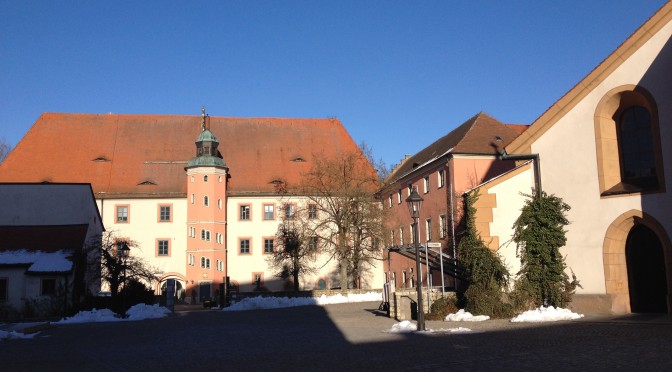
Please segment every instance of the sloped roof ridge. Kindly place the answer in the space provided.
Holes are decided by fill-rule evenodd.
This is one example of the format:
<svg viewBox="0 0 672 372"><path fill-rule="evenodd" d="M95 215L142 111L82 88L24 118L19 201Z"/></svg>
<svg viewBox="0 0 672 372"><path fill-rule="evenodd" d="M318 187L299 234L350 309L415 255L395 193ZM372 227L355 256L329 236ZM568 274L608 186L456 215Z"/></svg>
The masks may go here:
<svg viewBox="0 0 672 372"><path fill-rule="evenodd" d="M414 170L423 166L430 162L451 152L466 135L483 112L481 111L470 118L446 134L422 149L403 162L396 171L387 178L395 182L409 174ZM413 164L419 164L414 168Z"/></svg>
<svg viewBox="0 0 672 372"><path fill-rule="evenodd" d="M76 116L108 116L131 117L135 117L180 118L201 118L201 115L175 114L137 113L139 114L129 113L114 113L110 112L106 113L86 113L64 112L43 112L39 117L48 116L54 116L54 117L71 115ZM256 117L222 116L209 116L210 118L234 120L242 120L259 121L263 120L274 121L289 121L293 120L298 121L307 121L340 122L338 118L331 117L327 118L305 117L272 117L264 116Z"/></svg>
<svg viewBox="0 0 672 372"><path fill-rule="evenodd" d="M507 153L525 152L527 147L530 147L532 142L541 135L559 119L557 114L568 106L572 107L579 101L578 97L581 93L588 94L597 85L590 82L597 80L603 75L608 75L621 65L625 60L647 42L663 25L658 25L672 19L672 0L663 5L605 58L599 63L555 102L550 106L536 119L531 124L525 134L518 137L507 146Z"/></svg>

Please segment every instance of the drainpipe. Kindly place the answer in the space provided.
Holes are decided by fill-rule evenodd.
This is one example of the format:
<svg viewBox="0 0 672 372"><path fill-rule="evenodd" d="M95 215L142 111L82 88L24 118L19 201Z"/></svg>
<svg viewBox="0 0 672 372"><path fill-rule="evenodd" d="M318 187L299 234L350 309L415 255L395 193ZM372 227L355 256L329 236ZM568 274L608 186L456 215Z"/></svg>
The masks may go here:
<svg viewBox="0 0 672 372"><path fill-rule="evenodd" d="M453 260L457 260L456 253L455 229L454 210L454 201L453 178L453 170L451 166L451 172L449 180L450 205L450 214L451 234L452 256ZM453 286L455 291L457 290L456 267L454 267Z"/></svg>
<svg viewBox="0 0 672 372"><path fill-rule="evenodd" d="M535 192L537 196L541 196L542 184L541 185L540 163L540 159L539 154L529 154L509 155L504 148L499 154L499 158L502 160L532 160L534 165Z"/></svg>

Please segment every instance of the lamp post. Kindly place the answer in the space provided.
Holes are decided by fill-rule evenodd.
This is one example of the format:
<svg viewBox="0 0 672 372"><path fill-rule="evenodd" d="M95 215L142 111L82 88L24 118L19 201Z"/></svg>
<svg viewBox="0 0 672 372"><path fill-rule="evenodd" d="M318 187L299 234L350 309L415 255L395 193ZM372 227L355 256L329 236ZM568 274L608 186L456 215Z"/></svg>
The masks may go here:
<svg viewBox="0 0 672 372"><path fill-rule="evenodd" d="M123 287L124 292L122 295L122 304L123 314L121 314L122 319L127 317L125 306L126 287L127 275L126 271L127 265L127 260L129 255L130 249L126 242L121 242L119 247L117 253L121 261L123 269L123 279L122 284L124 284L124 289Z"/></svg>
<svg viewBox="0 0 672 372"><path fill-rule="evenodd" d="M415 249L416 271L417 278L416 282L417 296L417 331L425 331L424 313L422 295L422 279L419 255L419 228L418 224L420 209L424 199L418 194L416 188L413 188L412 192L406 200L410 215L413 220L414 233L413 240Z"/></svg>

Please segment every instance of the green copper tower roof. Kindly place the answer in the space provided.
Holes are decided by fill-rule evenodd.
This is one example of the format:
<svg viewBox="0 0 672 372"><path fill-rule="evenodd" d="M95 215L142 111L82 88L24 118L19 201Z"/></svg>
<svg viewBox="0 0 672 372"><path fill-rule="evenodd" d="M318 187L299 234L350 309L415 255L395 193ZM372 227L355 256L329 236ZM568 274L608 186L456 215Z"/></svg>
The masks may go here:
<svg viewBox="0 0 672 372"><path fill-rule="evenodd" d="M206 119L205 110L203 106L202 113L201 132L195 143L197 152L195 157L188 161L187 168L206 166L211 166L223 168L227 167L223 159L221 158L217 148L219 143L213 133L208 129L206 129Z"/></svg>

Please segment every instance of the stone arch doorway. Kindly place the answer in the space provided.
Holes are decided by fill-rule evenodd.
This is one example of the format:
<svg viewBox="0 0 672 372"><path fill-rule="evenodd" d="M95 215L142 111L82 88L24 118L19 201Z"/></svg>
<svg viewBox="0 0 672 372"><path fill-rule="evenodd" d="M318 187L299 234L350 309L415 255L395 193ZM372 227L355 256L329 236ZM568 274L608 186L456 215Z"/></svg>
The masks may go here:
<svg viewBox="0 0 672 372"><path fill-rule="evenodd" d="M185 281L182 277L175 275L167 275L160 279L157 285L159 294L162 300L165 301L165 297L167 289L167 283L168 279L175 279L175 291L174 296L176 300L183 301L185 300L186 291L185 290Z"/></svg>
<svg viewBox="0 0 672 372"><path fill-rule="evenodd" d="M603 258L606 294L611 298L611 309L616 313L641 312L670 312L669 302L671 285L669 280L672 275L672 245L664 228L652 217L642 211L630 210L614 220L607 230L603 245ZM658 269L652 269L651 264Z"/></svg>
<svg viewBox="0 0 672 372"><path fill-rule="evenodd" d="M667 288L664 255L661 242L653 231L644 225L636 224L629 233L626 242L625 250L631 311L637 313L667 313Z"/></svg>

